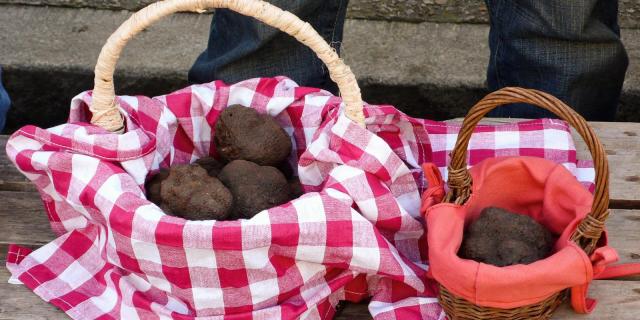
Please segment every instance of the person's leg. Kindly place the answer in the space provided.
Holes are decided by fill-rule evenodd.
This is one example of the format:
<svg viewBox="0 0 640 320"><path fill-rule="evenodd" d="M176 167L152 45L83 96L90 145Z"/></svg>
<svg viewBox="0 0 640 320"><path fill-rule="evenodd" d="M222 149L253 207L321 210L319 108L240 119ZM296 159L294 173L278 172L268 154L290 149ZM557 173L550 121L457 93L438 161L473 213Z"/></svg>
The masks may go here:
<svg viewBox="0 0 640 320"><path fill-rule="evenodd" d="M6 115L10 105L10 100L8 94L4 88L2 84L2 70L0 67L0 132L3 130L6 122Z"/></svg>
<svg viewBox="0 0 640 320"><path fill-rule="evenodd" d="M491 27L489 40L491 53L487 77L489 89L493 91L506 86L516 86L538 89L554 95L562 100L588 120L599 120L610 121L614 119L623 82L628 63L628 58L620 38L620 32L617 20L618 0L521 0L517 1L505 0L485 0L490 13ZM535 118L551 115L530 106L513 105L500 108L493 112L492 116Z"/></svg>
<svg viewBox="0 0 640 320"><path fill-rule="evenodd" d="M292 37L262 23L252 18L246 17L229 10L217 10L213 19L207 48L198 58L189 72L189 80L193 83L203 83L215 80L221 80L230 83L256 77L288 76L301 85L322 88L336 93L336 87L330 79L326 68L312 51ZM348 0L272 0L271 3L298 16L309 23L339 52Z"/></svg>

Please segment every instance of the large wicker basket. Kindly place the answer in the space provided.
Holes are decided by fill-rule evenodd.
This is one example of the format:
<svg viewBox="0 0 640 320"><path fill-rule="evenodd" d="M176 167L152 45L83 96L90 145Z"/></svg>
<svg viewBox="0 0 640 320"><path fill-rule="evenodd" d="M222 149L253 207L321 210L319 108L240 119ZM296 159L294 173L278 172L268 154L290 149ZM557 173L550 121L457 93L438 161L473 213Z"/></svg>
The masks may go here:
<svg viewBox="0 0 640 320"><path fill-rule="evenodd" d="M527 103L543 108L552 112L568 122L581 136L586 143L594 161L596 187L591 211L579 225L571 237L588 255L592 253L604 229L604 223L609 213L608 162L602 145L592 130L584 119L560 100L548 94L534 90L513 87L499 90L488 95L474 106L470 110L463 122L454 150L452 151L448 182L450 190L443 202L459 204L464 204L470 196L473 182L466 163L466 151L474 128L487 113L498 106L511 103ZM537 303L510 309L503 309L476 305L454 294L445 287L440 286L439 301L450 319L549 319L558 306L569 296L568 290L563 290Z"/></svg>
<svg viewBox="0 0 640 320"><path fill-rule="evenodd" d="M354 74L333 49L313 28L310 24L303 21L293 14L261 0L166 0L156 2L142 9L134 14L127 20L110 36L100 52L95 68L93 99L89 109L92 113L91 123L113 132L122 133L124 129L124 123L116 100L113 75L120 56L126 44L138 34L162 18L177 12L204 12L208 9L219 8L229 9L238 13L254 18L291 36L312 50L325 65L332 80L336 83L345 104L345 115L363 128L364 122L363 103L360 90Z"/></svg>

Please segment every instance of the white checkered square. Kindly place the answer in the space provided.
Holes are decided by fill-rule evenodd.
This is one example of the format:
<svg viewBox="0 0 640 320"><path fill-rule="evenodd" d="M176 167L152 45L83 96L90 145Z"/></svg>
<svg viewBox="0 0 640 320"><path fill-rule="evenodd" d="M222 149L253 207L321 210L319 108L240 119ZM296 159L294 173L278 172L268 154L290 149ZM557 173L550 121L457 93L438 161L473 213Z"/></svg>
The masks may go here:
<svg viewBox="0 0 640 320"><path fill-rule="evenodd" d="M150 243L142 241L131 239L132 248L135 255L136 259L148 261L154 263L159 264L161 263L161 259L158 247L154 243Z"/></svg>
<svg viewBox="0 0 640 320"><path fill-rule="evenodd" d="M74 261L57 276L57 280L65 283L69 285L73 289L77 288L93 277L93 274L91 273L83 266L77 261Z"/></svg>
<svg viewBox="0 0 640 320"><path fill-rule="evenodd" d="M249 284L251 292L252 303L256 304L260 303L277 296L279 292L278 282L276 278L271 278L263 281L253 282Z"/></svg>
<svg viewBox="0 0 640 320"><path fill-rule="evenodd" d="M299 261L311 262L316 263L322 263L325 258L326 247L318 242L320 244L315 246L307 245L298 245L297 248L295 259Z"/></svg>
<svg viewBox="0 0 640 320"><path fill-rule="evenodd" d="M185 248L185 251L187 262L190 268L196 267L211 268L217 268L216 255L214 250L210 249L189 248Z"/></svg>
<svg viewBox="0 0 640 320"><path fill-rule="evenodd" d="M306 197L301 199L297 201L293 201L292 204L295 208L298 216L299 223L325 222L326 218L324 214L324 206L323 202L321 198L316 196L317 197Z"/></svg>

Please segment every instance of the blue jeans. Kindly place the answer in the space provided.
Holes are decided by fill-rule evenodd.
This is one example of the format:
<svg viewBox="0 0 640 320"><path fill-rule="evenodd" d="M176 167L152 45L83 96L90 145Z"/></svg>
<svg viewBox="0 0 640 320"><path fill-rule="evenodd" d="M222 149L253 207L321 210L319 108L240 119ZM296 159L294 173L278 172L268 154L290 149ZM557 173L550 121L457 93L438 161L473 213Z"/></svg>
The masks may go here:
<svg viewBox="0 0 640 320"><path fill-rule="evenodd" d="M489 39L491 53L487 76L487 83L491 91L507 86L516 86L538 89L549 93L561 99L588 120L613 121L616 113L621 90L628 64L628 58L620 38L620 32L617 20L618 0L517 0L485 0L490 12L491 27ZM512 105L496 109L491 115L502 117L538 118L551 116L547 111L530 106Z"/></svg>
<svg viewBox="0 0 640 320"><path fill-rule="evenodd" d="M327 69L311 50L292 37L262 23L256 20L225 9L216 10L211 26L211 30L207 48L197 59L189 73L189 81L193 83L203 83L221 79L229 84L254 77L269 77L285 75L301 85L325 89L336 94L338 89L329 77ZM348 0L268 0L274 5L291 12L312 25L325 40L339 53Z"/></svg>
<svg viewBox="0 0 640 320"><path fill-rule="evenodd" d="M518 86L538 89L557 96L589 120L614 120L628 59L620 38L617 20L618 0L485 0L490 13L491 28L489 40L491 54L487 75L487 84L491 91L507 86ZM220 79L230 83L249 78L263 76L287 75L302 85L328 89L335 93L336 89L322 64L309 49L292 38L249 18L224 10L217 10L213 21L207 49L199 57L189 72L190 82L202 83ZM293 12L311 24L330 43L339 51L348 0L271 0L274 4ZM529 106L506 106L493 111L492 116L532 118L552 116L543 110Z"/></svg>
<svg viewBox="0 0 640 320"><path fill-rule="evenodd" d="M8 94L4 88L2 84L2 70L0 67L0 132L3 130L6 122L6 115L10 105L10 100Z"/></svg>

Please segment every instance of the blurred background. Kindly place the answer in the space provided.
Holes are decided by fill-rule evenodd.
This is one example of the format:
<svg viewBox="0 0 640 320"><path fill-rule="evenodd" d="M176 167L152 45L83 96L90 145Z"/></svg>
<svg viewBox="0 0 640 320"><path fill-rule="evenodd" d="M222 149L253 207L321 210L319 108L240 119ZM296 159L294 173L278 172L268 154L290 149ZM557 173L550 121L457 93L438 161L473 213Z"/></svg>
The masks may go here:
<svg viewBox="0 0 640 320"><path fill-rule="evenodd" d="M483 0L351 0L348 8L342 55L358 77L365 102L391 104L413 116L439 120L463 116L467 109L486 94L485 76L488 59L488 16ZM134 11L154 1L106 0L0 0L0 64L3 68L4 84L13 101L4 132L9 133L26 124L48 127L64 122L67 118L70 99L82 91L91 89L93 84L93 69L100 49L109 35ZM115 81L118 94L156 96L187 86L187 72L198 54L206 47L211 14L179 14L163 20L133 40L127 47L119 63ZM630 63L616 120L640 122L640 0L620 0L620 26Z"/></svg>

